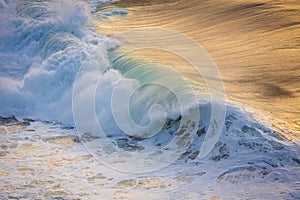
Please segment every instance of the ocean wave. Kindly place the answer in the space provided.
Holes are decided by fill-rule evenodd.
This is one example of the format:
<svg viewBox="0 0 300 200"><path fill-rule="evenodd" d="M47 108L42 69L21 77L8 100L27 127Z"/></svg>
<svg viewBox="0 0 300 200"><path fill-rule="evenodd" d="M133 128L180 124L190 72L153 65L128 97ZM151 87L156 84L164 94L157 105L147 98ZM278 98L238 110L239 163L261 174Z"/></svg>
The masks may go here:
<svg viewBox="0 0 300 200"><path fill-rule="evenodd" d="M9 174L12 170L23 172L20 179L32 181L29 190L26 186L0 191L0 195L5 197L16 191L22 196L30 198L57 194L55 188L50 192L39 187L49 187L51 178L56 181L65 178L64 190L67 198L81 198L81 191L98 196L122 189L127 191L114 196L125 197L128 191L139 192L140 196L151 193L155 198L163 196L167 199L204 198L216 195L227 197L231 196L261 198L265 191L257 191L255 186L273 185L290 187L287 192L279 194L277 190L269 190L269 194L284 198L299 197L299 144L295 141L289 141L279 136L276 129L262 120L237 106L227 103L225 121L220 137L206 157L199 158L201 146L204 142L211 122L212 103L194 96L189 89L184 78L179 78L176 73L164 66L133 59L128 56L120 56L117 51L109 51L121 45L119 41L95 33L90 21L91 14L100 3L109 2L96 0L86 1L9 1L0 0L0 94L0 125L1 157L5 159L1 174ZM128 152L147 153L165 148L177 136L190 136L183 134L189 127L180 124L184 114L188 115L191 109L199 110L200 116L193 125L196 131L192 138L177 139L178 148L184 146L182 155L160 170L142 175L125 174L105 168L89 156L85 149L78 145L80 141L92 149L94 144L101 140L100 136L85 132L79 136L75 135L72 107L73 100L80 97L84 106L77 108L77 113L85 113L89 104L95 104L95 112L108 140L118 148ZM147 125L151 120L163 122L163 127L157 134L138 137L126 134L115 121L111 101L114 89L120 83L120 99L126 96L126 92L139 88L131 98L131 117L136 124ZM171 87L162 88L155 85L143 88L143 84L156 80ZM149 116L153 104L163 105L165 113L154 112ZM92 130L93 126L90 116L81 115L83 123ZM22 183L7 175L6 186L18 185ZM178 100L170 88L182 97L186 107L180 108ZM126 11L104 12L103 16L124 15ZM124 163L125 156L108 157L118 163ZM43 175L41 183L34 183L36 176L35 170ZM23 162L27 159L26 167L20 168L15 160ZM121 104L114 104L116 110L123 110L125 106ZM81 169L87 174L98 174L90 177L83 175ZM157 157L157 166L164 162ZM78 179L86 180L85 184L78 183ZM57 174L57 165L63 169ZM64 159L70 154L73 159ZM99 71L103 78L99 82ZM78 84L74 94L74 83ZM34 119L19 120L24 117ZM36 163L36 168L32 168L32 163ZM54 168L52 159L56 159ZM191 140L187 147L186 140ZM244 190L251 190L247 195ZM92 96L96 101L91 101ZM6 117L14 115L18 117Z"/></svg>
<svg viewBox="0 0 300 200"><path fill-rule="evenodd" d="M104 129L109 133L122 133L114 119L111 101L114 89L122 81L122 89L124 94L139 87L138 91L131 97L131 116L134 122L142 126L147 125L151 120L149 113L153 104L158 104L165 109L166 113L156 112L154 117L156 121L163 121L164 116L169 120L176 119L191 108L200 107L200 113L203 105L199 100L205 97L195 98L184 78L180 77L165 66L138 61L126 56L119 56L118 51L108 52L121 44L117 40L95 33L91 21L91 14L99 4L107 1L59 1L4 1L0 2L1 19L0 52L1 57L0 68L0 89L2 96L0 100L0 116L14 116L60 122L74 127L72 108L73 98L77 98L74 94L73 87L77 79L81 88L77 97L84 96L85 104L94 103L87 98L95 98L97 116ZM170 86L169 88L164 88L153 85L149 88L142 85L153 81L157 81ZM181 109L177 97L179 93L185 103ZM208 123L211 116L207 114L201 118ZM114 104L116 110L124 110L122 105ZM99 83L99 72L104 75ZM87 95L93 88L92 96ZM84 105L79 112L86 110ZM99 84L96 89L91 86ZM120 14L119 9L114 14ZM87 117L84 121L91 121ZM121 99L125 97L118 95Z"/></svg>

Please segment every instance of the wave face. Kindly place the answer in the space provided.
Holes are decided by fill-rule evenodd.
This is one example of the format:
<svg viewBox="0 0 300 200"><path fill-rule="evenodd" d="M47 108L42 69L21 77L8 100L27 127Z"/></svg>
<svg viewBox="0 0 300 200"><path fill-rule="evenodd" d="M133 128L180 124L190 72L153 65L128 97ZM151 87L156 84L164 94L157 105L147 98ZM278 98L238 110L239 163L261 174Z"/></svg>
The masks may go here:
<svg viewBox="0 0 300 200"><path fill-rule="evenodd" d="M100 33L115 34L138 27L152 27L158 26L174 30L188 35L204 46L216 63L224 81L226 89L226 96L231 100L255 109L269 116L272 123L288 132L287 137L298 139L300 132L300 111L300 92L299 88L300 76L299 64L300 60L299 46L300 24L300 11L299 2L295 0L285 0L271 1L267 0L229 1L209 0L205 1L193 0L145 0L141 1L123 0L108 6L108 8L126 8L130 14L124 17L111 19L104 22L100 21L96 23L96 30ZM138 55L150 60L172 60L171 63L176 65L181 60L164 54L159 54L150 58L145 52ZM189 67L188 73L192 72ZM193 76L191 80L196 80Z"/></svg>
<svg viewBox="0 0 300 200"><path fill-rule="evenodd" d="M103 73L103 80L96 91L97 114L105 129L111 132L118 129L113 119L110 101L113 90L119 80L123 80L123 90L130 90L135 85L142 85L153 80L168 83L173 83L172 87L186 99L191 95L185 88L185 82L178 79L162 66L148 65L140 63L134 64L125 59L114 62L108 55L108 50L121 44L120 42L95 33L91 24L91 13L100 1L70 1L66 3L62 1L1 1L1 20L1 37L1 52L0 89L2 96L0 103L0 116L6 116L15 115L21 117L26 117L43 120L54 121L70 125L74 125L72 113L72 97L73 87L76 78L90 80L81 90L86 92L99 79L97 72ZM133 103L132 116L135 121L144 125L150 121L147 112L153 103L162 104L166 109L168 118L178 118L181 111L174 95L166 89L156 90L160 87L154 86L147 89L141 89L132 99ZM127 14L121 10L104 12L104 16ZM129 74L128 68L135 68ZM188 107L197 102L189 102ZM140 111L143 106L145 112ZM164 116L160 115L157 119Z"/></svg>

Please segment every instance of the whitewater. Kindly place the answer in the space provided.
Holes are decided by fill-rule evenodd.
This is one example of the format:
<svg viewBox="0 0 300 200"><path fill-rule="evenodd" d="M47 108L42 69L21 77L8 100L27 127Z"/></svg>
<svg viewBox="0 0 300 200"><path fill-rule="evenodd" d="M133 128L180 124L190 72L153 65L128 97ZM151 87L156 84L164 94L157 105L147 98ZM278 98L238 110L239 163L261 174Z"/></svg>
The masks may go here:
<svg viewBox="0 0 300 200"><path fill-rule="evenodd" d="M204 157L199 156L201 147L211 125L212 105L206 98L188 92L185 79L178 79L176 73L164 66L153 63L149 64L125 56L120 56L118 50L123 44L119 39L97 34L92 23L93 19L102 20L114 15L127 15L127 10L96 10L98 6L112 1L20 1L0 0L0 7L0 117L0 175L0 199L36 199L40 198L63 199L138 199L142 197L146 199L248 199L300 199L300 145L298 141L289 141L279 135L284 135L284 131L274 127L263 117L254 112L231 103L223 103L226 110L225 120L219 137L209 154ZM110 142L126 152L133 152L143 155L156 150L162 150L184 129L183 122L187 124L192 123L184 119L184 114L200 115L193 128L194 134L185 138L189 143L182 145L179 157L165 161L158 157L156 161L160 169L136 174L126 167L131 166L124 159L108 152L109 157L102 160L98 160L109 148L98 151L102 138L94 134L93 116L73 114L77 98L84 107L75 108L76 113L85 113L89 105L94 103L97 120ZM154 121L161 129L154 135L126 135L118 126L112 104L121 112L124 106L110 101L115 87L120 86L118 92L122 94L155 79L166 84L171 83L173 89L182 96L187 107L179 109L179 104L173 93L155 86L143 88L132 97L133 105L131 112L133 120L142 126ZM166 112L155 111L148 113L151 105L156 103L163 105ZM95 101L91 101L90 93L92 89ZM80 128L88 128L89 132L80 132ZM82 124L73 121L79 118ZM99 83L99 72L103 78ZM150 127L146 132L154 131ZM117 167L107 166L108 163ZM97 88L91 86L97 83Z"/></svg>

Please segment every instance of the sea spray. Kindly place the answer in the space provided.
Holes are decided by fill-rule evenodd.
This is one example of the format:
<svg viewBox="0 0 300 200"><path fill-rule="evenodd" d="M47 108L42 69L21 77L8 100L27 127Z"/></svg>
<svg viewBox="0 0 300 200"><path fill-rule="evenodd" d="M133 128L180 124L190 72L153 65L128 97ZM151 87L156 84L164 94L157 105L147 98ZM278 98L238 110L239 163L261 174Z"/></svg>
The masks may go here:
<svg viewBox="0 0 300 200"><path fill-rule="evenodd" d="M90 63L91 68L98 68L102 66L106 66L109 62L107 58L107 50L118 45L118 42L111 40L102 35L95 34L89 20L90 16L90 5L83 2L75 1L46 1L42 2L36 1L1 1L1 17L0 52L1 57L0 68L0 89L1 93L0 106L0 115L14 115L25 116L37 119L56 121L68 124L73 125L72 112L72 88L78 69L84 63Z"/></svg>

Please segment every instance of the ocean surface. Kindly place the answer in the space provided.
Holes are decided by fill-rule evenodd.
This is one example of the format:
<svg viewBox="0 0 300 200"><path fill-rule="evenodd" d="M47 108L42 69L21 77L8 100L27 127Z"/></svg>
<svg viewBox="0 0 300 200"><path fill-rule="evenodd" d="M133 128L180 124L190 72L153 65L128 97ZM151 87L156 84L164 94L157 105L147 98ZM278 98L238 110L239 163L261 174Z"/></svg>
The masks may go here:
<svg viewBox="0 0 300 200"><path fill-rule="evenodd" d="M300 157L299 128L299 37L299 17L294 16L300 4L293 0L287 3L268 1L245 4L239 1L217 3L213 1L164 1L159 3L155 1L125 1L109 4L113 1L95 0L14 1L0 0L0 190L0 199L248 199L300 199ZM150 46L157 47L166 41L167 46L184 53L188 57L194 53L192 38L206 49L201 56L206 59L204 77L200 77L195 68L180 55L151 48L128 52L123 49L131 44L130 38L140 41L151 41ZM284 23L278 20L278 16L286 16ZM263 17L266 25L259 24ZM147 28L137 30L130 32L133 28ZM221 79L214 79L220 73Z"/></svg>
<svg viewBox="0 0 300 200"><path fill-rule="evenodd" d="M146 27L160 27L172 29L191 37L206 49L216 64L224 82L227 99L253 109L262 114L268 116L270 122L286 131L285 137L299 138L300 100L299 79L300 75L299 65L300 61L299 38L300 27L299 0L281 0L277 1L261 0L252 0L244 2L238 0L230 1L222 1L212 0L206 1L192 0L188 1L180 0L150 0L139 2L128 0L124 0L107 6L101 9L122 8L127 10L128 14L121 17L115 15L104 21L95 21L95 26L98 33L115 34L135 28ZM152 51L141 51L133 55L152 61L163 62L174 66L183 73L191 76L191 80L200 80L194 77L190 66L183 60L160 52L156 53Z"/></svg>

